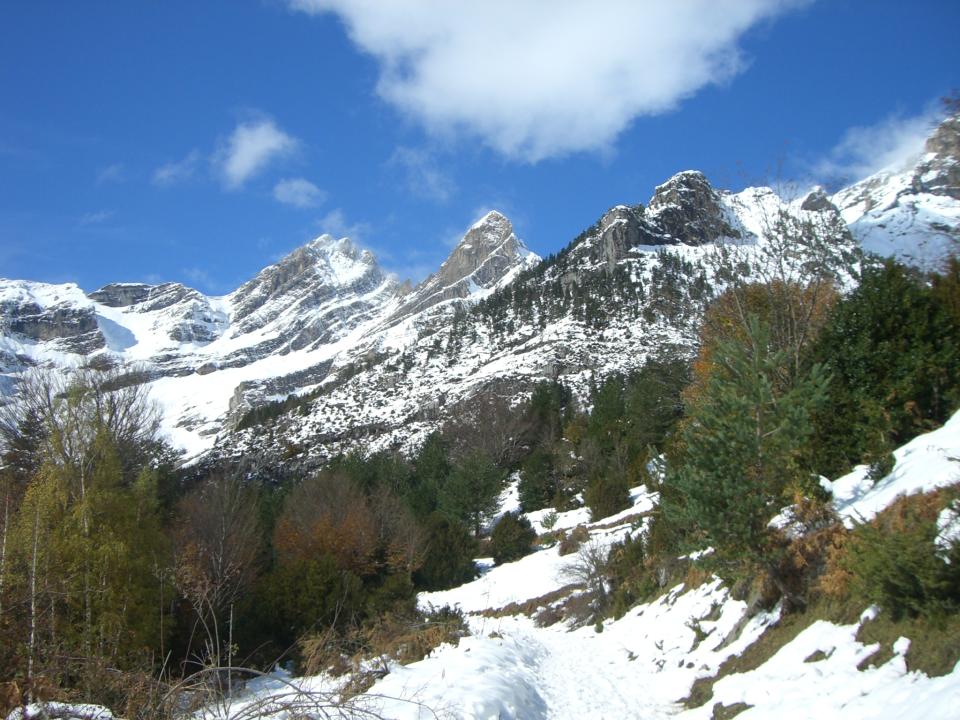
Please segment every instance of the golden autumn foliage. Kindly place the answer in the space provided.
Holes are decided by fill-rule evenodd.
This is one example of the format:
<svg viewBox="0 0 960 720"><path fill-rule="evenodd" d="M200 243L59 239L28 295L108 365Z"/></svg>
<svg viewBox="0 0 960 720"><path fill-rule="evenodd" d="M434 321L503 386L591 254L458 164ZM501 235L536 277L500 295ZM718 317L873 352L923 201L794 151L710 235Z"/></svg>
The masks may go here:
<svg viewBox="0 0 960 720"><path fill-rule="evenodd" d="M419 566L421 538L417 525L407 509L384 489L368 497L344 475L336 473L322 473L305 480L292 491L285 504L274 533L274 545L280 562L329 555L336 561L338 567L362 577L372 575L383 569L411 572Z"/></svg>
<svg viewBox="0 0 960 720"><path fill-rule="evenodd" d="M783 369L785 383L796 377L805 359L805 353L827 321L839 294L833 285L825 282L804 284L779 280L763 284L750 284L728 290L716 298L707 309L700 333L698 354L693 363L691 384L683 392L685 406L695 405L700 397L715 366L714 354L720 341L727 340L746 342L748 334L748 318L752 315L763 321L770 329L771 350L786 352L789 362Z"/></svg>

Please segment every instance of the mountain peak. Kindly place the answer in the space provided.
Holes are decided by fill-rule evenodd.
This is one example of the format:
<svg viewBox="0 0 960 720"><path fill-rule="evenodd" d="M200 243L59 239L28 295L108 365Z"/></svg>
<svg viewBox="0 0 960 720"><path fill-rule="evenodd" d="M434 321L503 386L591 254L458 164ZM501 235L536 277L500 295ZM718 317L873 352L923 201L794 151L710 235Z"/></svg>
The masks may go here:
<svg viewBox="0 0 960 720"><path fill-rule="evenodd" d="M677 173L664 183L656 187L647 209L647 216L658 225L665 235L679 242L689 245L698 245L713 242L719 238L733 236L734 232L725 219L719 196L702 172L689 170Z"/></svg>
<svg viewBox="0 0 960 720"><path fill-rule="evenodd" d="M512 224L506 216L497 210L490 210L482 217L474 223L468 231L469 232L476 229L487 228L507 229L509 232L513 232Z"/></svg>
<svg viewBox="0 0 960 720"><path fill-rule="evenodd" d="M443 286L449 286L469 277L479 286L487 288L499 281L509 269L532 254L516 236L511 221L500 212L494 210L489 212L470 227L461 240L433 277L439 280Z"/></svg>
<svg viewBox="0 0 960 720"><path fill-rule="evenodd" d="M519 270L529 267L539 262L539 257L530 251L514 232L512 224L506 216L495 210L487 213L469 228L463 237L437 271L417 286L410 294L398 317L406 317L445 300L466 298L482 293L490 292L509 281Z"/></svg>

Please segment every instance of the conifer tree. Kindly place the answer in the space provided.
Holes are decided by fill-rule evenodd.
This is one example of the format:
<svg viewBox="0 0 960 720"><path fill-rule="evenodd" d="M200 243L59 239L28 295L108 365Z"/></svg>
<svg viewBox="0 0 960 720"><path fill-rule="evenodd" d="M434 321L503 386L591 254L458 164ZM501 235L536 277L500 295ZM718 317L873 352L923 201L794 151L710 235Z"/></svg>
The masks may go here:
<svg viewBox="0 0 960 720"><path fill-rule="evenodd" d="M463 522L473 529L475 536L479 536L483 525L496 510L498 499L504 480L504 473L485 455L479 452L473 452L457 463L445 485L440 491L440 510Z"/></svg>
<svg viewBox="0 0 960 720"><path fill-rule="evenodd" d="M790 362L783 351L771 351L769 328L753 315L746 342L720 340L713 357L716 365L680 434L681 452L668 479L671 488L664 498L665 515L680 526L696 529L702 543L714 546L721 557L761 560L769 546L768 522L787 501L788 490L807 484L810 477L797 462L799 452L811 431L810 414L825 398L827 376L819 365L789 385L784 384L785 363Z"/></svg>

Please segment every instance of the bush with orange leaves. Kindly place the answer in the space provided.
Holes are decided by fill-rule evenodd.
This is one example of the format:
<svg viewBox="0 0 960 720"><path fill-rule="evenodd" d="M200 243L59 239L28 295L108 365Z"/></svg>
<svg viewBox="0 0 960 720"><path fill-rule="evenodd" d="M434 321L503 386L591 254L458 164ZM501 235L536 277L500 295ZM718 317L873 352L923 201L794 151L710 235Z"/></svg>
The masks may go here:
<svg viewBox="0 0 960 720"><path fill-rule="evenodd" d="M858 526L832 547L829 555L827 571L820 582L821 590L835 597L852 597L861 602L878 604L896 620L905 617L941 617L960 613L960 543L955 542L945 551L938 553L935 541L938 534L937 520L940 512L958 494L956 487L931 493L901 498L871 521Z"/></svg>
<svg viewBox="0 0 960 720"><path fill-rule="evenodd" d="M341 570L348 571L360 577L368 577L382 572L410 574L420 566L422 552L421 532L409 510L386 489L378 489L368 497L342 473L320 473L305 480L291 492L285 503L274 533L274 545L279 563L330 555Z"/></svg>

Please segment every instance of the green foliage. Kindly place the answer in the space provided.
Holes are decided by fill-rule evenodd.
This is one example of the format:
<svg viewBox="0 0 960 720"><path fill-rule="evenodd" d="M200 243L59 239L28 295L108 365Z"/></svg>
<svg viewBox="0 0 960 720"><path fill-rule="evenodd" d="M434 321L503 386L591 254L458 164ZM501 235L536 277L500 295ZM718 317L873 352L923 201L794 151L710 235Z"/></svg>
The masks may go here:
<svg viewBox="0 0 960 720"><path fill-rule="evenodd" d="M522 508L526 512L537 510L551 506L560 490L560 483L557 470L554 465L552 453L547 449L538 447L527 457L522 466L518 486L519 497Z"/></svg>
<svg viewBox="0 0 960 720"><path fill-rule="evenodd" d="M323 555L309 559L295 559L279 565L257 583L250 608L243 617L244 634L248 638L244 645L252 648L265 641L270 642L273 648L285 649L305 632L330 628L343 630L358 618L364 604L363 584L360 579L348 571L340 570L332 556Z"/></svg>
<svg viewBox="0 0 960 720"><path fill-rule="evenodd" d="M926 277L892 261L865 269L859 286L836 306L812 351L815 360L828 366L832 375L829 402L815 417L817 435L813 455L818 472L834 476L847 471L853 464L877 461L894 447L944 422L960 401L960 283L956 282L960 267L955 259L944 274Z"/></svg>
<svg viewBox="0 0 960 720"><path fill-rule="evenodd" d="M422 564L413 577L417 585L425 590L438 590L450 588L471 580L476 576L477 571L474 561L477 551L477 541L463 524L436 511L428 518L425 530L425 548Z"/></svg>
<svg viewBox="0 0 960 720"><path fill-rule="evenodd" d="M590 509L591 520L596 521L619 512L630 506L630 497L628 484L625 478L612 475L602 474L595 477L588 485L584 493L584 501Z"/></svg>
<svg viewBox="0 0 960 720"><path fill-rule="evenodd" d="M400 572L393 572L380 579L369 589L365 606L365 616L369 619L375 619L389 612L413 613L416 609L416 592L414 584L409 574Z"/></svg>
<svg viewBox="0 0 960 720"><path fill-rule="evenodd" d="M606 568L608 581L610 586L610 609L613 617L620 617L636 604L651 596L659 588L652 574L645 565L646 552L642 535L638 535L614 544L610 549Z"/></svg>
<svg viewBox="0 0 960 720"><path fill-rule="evenodd" d="M329 466L329 470L343 472L359 488L368 495L381 488L387 489L396 497L403 497L409 494L414 487L413 468L398 454L383 451L367 456L358 450L334 460Z"/></svg>
<svg viewBox="0 0 960 720"><path fill-rule="evenodd" d="M440 433L433 433L427 437L414 462L414 479L413 486L406 497L409 505L418 518L426 518L439 507L439 491L446 483L452 470L449 458L449 447Z"/></svg>
<svg viewBox="0 0 960 720"><path fill-rule="evenodd" d="M120 458L112 435L100 429L88 448L83 465L90 474L81 481L74 474L76 467L45 462L31 480L13 521L8 559L12 575L12 596L20 602L14 605L14 622L6 641L23 648L22 657L29 652L30 597L43 607L43 614L32 619L38 633L34 639L40 667L55 675L59 655L73 655L91 663L103 662L122 669L137 668L151 649L160 645L164 629L158 620L162 613L157 572L169 562L169 548L160 525L155 472L145 467L130 485L124 483Z"/></svg>
<svg viewBox="0 0 960 720"><path fill-rule="evenodd" d="M531 551L536 535L529 520L518 513L505 513L496 524L491 535L490 550L496 564L514 561L523 557Z"/></svg>
<svg viewBox="0 0 960 720"><path fill-rule="evenodd" d="M852 575L854 593L865 602L876 603L891 613L893 619L944 616L960 612L960 544L955 542L947 562L937 555L934 540L937 535L936 512L931 510L930 503L914 498L908 498L900 501L874 521L857 527L847 542L846 554L840 565Z"/></svg>
<svg viewBox="0 0 960 720"><path fill-rule="evenodd" d="M506 475L484 453L472 452L455 465L445 485L440 488L439 503L441 511L463 522L473 529L475 535L479 536L484 522L488 520L496 510L499 496Z"/></svg>
<svg viewBox="0 0 960 720"><path fill-rule="evenodd" d="M703 542L714 546L722 556L761 559L769 548L767 522L787 502L787 492L807 485L810 476L798 464L799 451L811 432L809 414L824 399L827 377L818 365L789 385L783 381L785 353L770 351L768 328L755 317L751 318L748 342L720 340L715 351L715 367L680 434L681 456L667 478L673 492L664 494L664 511L672 523L697 529Z"/></svg>
<svg viewBox="0 0 960 720"><path fill-rule="evenodd" d="M573 410L572 403L572 396L570 390L560 383L543 381L536 385L526 406L526 423L531 429L532 440L535 445L545 445L556 441L561 438L564 425L569 419Z"/></svg>

